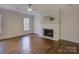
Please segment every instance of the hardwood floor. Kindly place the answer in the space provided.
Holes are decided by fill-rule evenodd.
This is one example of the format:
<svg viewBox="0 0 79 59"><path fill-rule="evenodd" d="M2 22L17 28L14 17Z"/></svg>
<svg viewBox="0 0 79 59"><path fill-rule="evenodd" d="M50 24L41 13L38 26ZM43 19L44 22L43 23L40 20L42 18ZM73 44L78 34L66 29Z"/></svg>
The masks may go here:
<svg viewBox="0 0 79 59"><path fill-rule="evenodd" d="M26 35L12 38L3 40L0 41L0 54L70 54L75 53L73 54L79 53L79 44L73 43L74 42L70 42L63 40L55 41L43 38L42 38L37 35L31 34L33 35Z"/></svg>
<svg viewBox="0 0 79 59"><path fill-rule="evenodd" d="M45 53L52 47L53 41L51 40L46 39L38 37L37 35L30 35L26 36L27 35L24 36L16 37L8 39L7 39L0 41L0 53L3 54L20 54L18 53L23 54L33 53L36 54L41 53Z"/></svg>

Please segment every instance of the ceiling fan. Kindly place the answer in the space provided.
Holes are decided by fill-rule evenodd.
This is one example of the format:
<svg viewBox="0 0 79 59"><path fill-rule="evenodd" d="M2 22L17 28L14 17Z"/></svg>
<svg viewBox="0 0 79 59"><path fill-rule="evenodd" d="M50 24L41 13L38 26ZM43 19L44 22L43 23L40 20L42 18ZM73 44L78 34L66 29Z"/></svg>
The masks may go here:
<svg viewBox="0 0 79 59"><path fill-rule="evenodd" d="M28 7L27 11L28 9L28 11L32 11L32 4L29 4Z"/></svg>

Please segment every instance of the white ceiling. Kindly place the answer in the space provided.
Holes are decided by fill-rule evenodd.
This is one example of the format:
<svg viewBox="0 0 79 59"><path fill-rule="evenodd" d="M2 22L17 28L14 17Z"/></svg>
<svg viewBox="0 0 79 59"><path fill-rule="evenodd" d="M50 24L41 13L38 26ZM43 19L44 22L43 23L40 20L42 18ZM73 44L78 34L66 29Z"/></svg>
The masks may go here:
<svg viewBox="0 0 79 59"><path fill-rule="evenodd" d="M50 13L59 9L62 8L69 6L68 4L32 4L32 8L33 10L31 12L27 11L28 7L28 5L26 4L0 4L0 8L5 9L11 10L19 12L26 14L31 14L44 13L48 13L49 12Z"/></svg>

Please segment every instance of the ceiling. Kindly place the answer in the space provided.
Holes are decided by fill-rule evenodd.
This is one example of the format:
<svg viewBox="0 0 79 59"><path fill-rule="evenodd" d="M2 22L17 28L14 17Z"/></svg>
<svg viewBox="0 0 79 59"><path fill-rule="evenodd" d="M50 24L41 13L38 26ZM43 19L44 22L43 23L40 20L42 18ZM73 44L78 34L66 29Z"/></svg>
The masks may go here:
<svg viewBox="0 0 79 59"><path fill-rule="evenodd" d="M61 9L59 8L63 8L70 5L66 4L32 4L32 8L33 10L29 12L28 10L27 12L27 10L29 6L26 4L0 4L0 8L5 9L6 9L10 10L15 11L26 14L31 14L44 13L50 13L54 11Z"/></svg>

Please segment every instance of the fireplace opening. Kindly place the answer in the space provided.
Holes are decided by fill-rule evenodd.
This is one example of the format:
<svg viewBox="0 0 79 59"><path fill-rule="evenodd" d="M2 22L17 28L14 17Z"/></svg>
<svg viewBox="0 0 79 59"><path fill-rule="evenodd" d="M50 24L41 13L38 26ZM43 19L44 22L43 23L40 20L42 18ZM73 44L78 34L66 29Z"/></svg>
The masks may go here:
<svg viewBox="0 0 79 59"><path fill-rule="evenodd" d="M44 29L44 36L53 37L53 29Z"/></svg>

